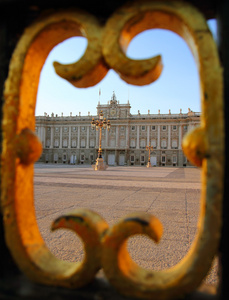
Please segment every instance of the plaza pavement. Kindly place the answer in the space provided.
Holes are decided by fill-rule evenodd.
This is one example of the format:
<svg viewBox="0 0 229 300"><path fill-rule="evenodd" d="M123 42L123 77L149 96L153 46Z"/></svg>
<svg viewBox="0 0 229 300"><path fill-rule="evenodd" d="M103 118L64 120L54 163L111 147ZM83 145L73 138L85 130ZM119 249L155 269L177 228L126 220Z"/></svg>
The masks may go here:
<svg viewBox="0 0 229 300"><path fill-rule="evenodd" d="M82 165L78 166L72 165L36 164L34 179L35 205L38 224L41 233L48 247L59 258L71 261L80 261L83 256L83 248L80 239L72 232L68 230L59 230L55 232L50 232L50 224L59 216L76 208L82 207L92 209L98 213L112 226L118 219L134 211L144 211L153 214L162 222L164 230L160 243L156 244L146 237L142 236L131 237L128 241L128 248L132 257L140 266L157 270L166 269L175 265L186 255L195 237L199 212L201 184L200 179L200 169L194 168L154 167L150 168L133 166L124 166L110 167L105 171L94 171L91 166ZM207 283L217 285L217 260L215 260L211 271L206 279Z"/></svg>

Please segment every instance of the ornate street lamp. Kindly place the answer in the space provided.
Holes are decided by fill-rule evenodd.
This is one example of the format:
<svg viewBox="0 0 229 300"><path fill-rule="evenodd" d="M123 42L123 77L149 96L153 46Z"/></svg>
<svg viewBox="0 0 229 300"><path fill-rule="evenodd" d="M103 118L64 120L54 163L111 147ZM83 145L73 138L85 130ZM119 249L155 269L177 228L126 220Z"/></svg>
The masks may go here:
<svg viewBox="0 0 229 300"><path fill-rule="evenodd" d="M148 167L152 167L150 160L150 155L151 157L150 153L151 155L151 150L153 150L153 146L151 146L150 141L148 146L146 146L146 151L147 149L149 153L148 156L148 162L146 166Z"/></svg>
<svg viewBox="0 0 229 300"><path fill-rule="evenodd" d="M106 168L106 167L103 162L102 153L101 140L102 142L102 129L106 129L109 130L111 125L110 122L110 120L106 120L103 115L103 111L101 110L99 115L99 119L98 120L92 119L91 126L92 129L100 130L99 137L99 144L98 157L96 161L96 165L94 166L93 166L95 170L105 170Z"/></svg>

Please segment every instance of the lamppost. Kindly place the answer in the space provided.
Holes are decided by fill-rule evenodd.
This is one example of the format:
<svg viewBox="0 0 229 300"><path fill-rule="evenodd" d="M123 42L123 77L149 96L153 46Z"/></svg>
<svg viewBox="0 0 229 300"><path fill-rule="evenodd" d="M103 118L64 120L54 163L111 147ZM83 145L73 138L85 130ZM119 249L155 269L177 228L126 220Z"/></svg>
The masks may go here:
<svg viewBox="0 0 229 300"><path fill-rule="evenodd" d="M150 160L150 154L152 149L153 151L153 146L151 146L150 141L148 146L146 146L146 151L147 149L149 153L148 158L148 162L146 166L148 167L152 167Z"/></svg>
<svg viewBox="0 0 229 300"><path fill-rule="evenodd" d="M94 131L94 129L101 131L99 133L99 144L98 157L96 160L96 164L93 166L94 170L106 170L107 166L105 166L103 161L102 154L102 149L101 145L102 137L102 130L103 128L109 130L111 125L110 122L110 120L106 120L103 115L103 111L101 110L99 115L99 119L97 120L92 119L91 126L91 127Z"/></svg>

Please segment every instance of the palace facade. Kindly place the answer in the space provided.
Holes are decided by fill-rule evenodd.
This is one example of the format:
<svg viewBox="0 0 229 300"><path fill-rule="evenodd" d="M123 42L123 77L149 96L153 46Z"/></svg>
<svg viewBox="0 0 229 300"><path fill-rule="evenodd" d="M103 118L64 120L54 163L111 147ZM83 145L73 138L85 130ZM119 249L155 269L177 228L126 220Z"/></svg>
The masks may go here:
<svg viewBox="0 0 229 300"><path fill-rule="evenodd" d="M184 113L180 110L179 114L162 114L158 110L158 114L142 114L132 115L130 112L131 107L129 101L125 104L120 104L114 93L106 105L101 105L99 101L97 107L97 116L91 116L89 112L87 116L74 116L70 112L70 116L46 115L36 117L36 132L42 142L43 148L43 152L38 162L55 163L78 164L93 164L96 160L98 154L99 142L99 131L93 130L90 125L93 117L96 121L99 117L99 114L102 110L105 118L110 120L111 126L110 130L102 129L102 137L101 142L103 153L103 159L109 165L146 165L148 161L149 153L146 149L149 144L153 147L150 157L151 165L160 166L188 166L189 163L183 153L182 148L182 138L192 128L200 124L200 113L194 112L189 109L188 113Z"/></svg>

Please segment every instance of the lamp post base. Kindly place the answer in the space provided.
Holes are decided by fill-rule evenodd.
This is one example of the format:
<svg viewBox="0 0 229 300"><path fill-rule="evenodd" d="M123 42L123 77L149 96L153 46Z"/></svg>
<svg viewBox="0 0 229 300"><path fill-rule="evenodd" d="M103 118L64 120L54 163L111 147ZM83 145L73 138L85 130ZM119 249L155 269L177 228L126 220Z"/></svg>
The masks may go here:
<svg viewBox="0 0 229 300"><path fill-rule="evenodd" d="M96 160L96 164L91 166L94 167L92 168L96 171L104 171L109 167L104 163L103 158L97 158Z"/></svg>
<svg viewBox="0 0 229 300"><path fill-rule="evenodd" d="M146 166L147 168L152 167L151 162L149 161Z"/></svg>

